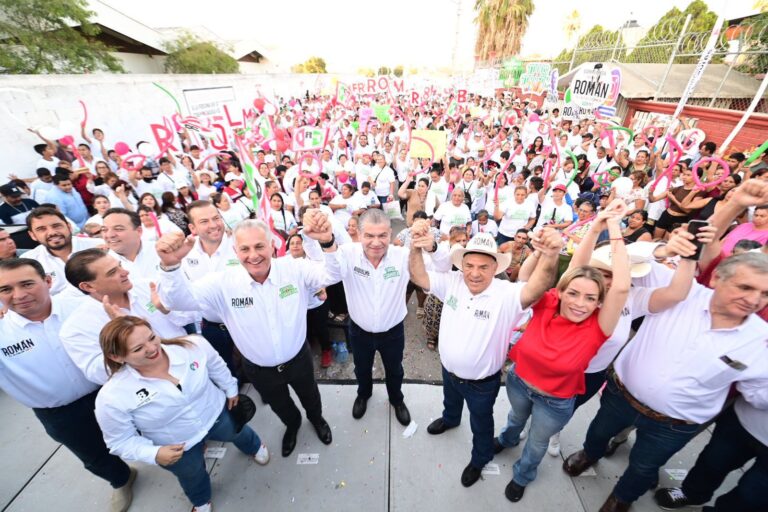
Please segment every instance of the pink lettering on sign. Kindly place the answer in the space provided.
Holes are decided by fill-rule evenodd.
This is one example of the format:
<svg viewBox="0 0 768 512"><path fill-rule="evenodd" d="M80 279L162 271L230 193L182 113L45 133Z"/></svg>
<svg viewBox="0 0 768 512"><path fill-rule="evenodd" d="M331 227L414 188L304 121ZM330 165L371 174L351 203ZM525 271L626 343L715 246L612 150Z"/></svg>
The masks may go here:
<svg viewBox="0 0 768 512"><path fill-rule="evenodd" d="M414 105L418 104L420 96L418 92L414 91L412 91L411 94L411 103Z"/></svg>
<svg viewBox="0 0 768 512"><path fill-rule="evenodd" d="M178 150L174 145L174 138L175 134L170 125L170 121L164 117L163 120L165 125L151 124L150 126L160 154L164 154L167 150L178 151Z"/></svg>
<svg viewBox="0 0 768 512"><path fill-rule="evenodd" d="M467 90L457 90L457 102L460 103L465 103L467 100Z"/></svg>
<svg viewBox="0 0 768 512"><path fill-rule="evenodd" d="M218 138L211 138L210 143L213 148L217 150L222 151L228 149L228 143L227 130L220 123L216 123L211 126Z"/></svg>
<svg viewBox="0 0 768 512"><path fill-rule="evenodd" d="M224 111L225 116L230 128L238 128L242 126L244 122L240 121L233 121L230 115L229 109L228 108L226 104L222 106ZM245 112L247 111L243 110L243 117L245 118L246 117Z"/></svg>

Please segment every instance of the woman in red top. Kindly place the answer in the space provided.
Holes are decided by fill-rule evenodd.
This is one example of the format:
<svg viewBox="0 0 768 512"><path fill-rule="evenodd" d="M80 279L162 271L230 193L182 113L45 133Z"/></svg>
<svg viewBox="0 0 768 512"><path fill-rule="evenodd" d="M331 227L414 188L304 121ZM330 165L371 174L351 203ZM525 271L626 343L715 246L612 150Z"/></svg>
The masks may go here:
<svg viewBox="0 0 768 512"><path fill-rule="evenodd" d="M535 479L538 465L546 452L550 437L561 430L573 415L576 395L585 391L584 373L591 359L613 332L618 322L631 285L629 260L621 233L620 220L626 212L624 201L616 200L594 222L605 223L609 232L612 256L611 263L613 278L611 287L607 291L602 273L596 268L584 266L571 269L562 276L556 287L547 292L533 307L533 315L521 339L511 350L510 358L514 363L507 375L506 388L511 406L507 424L495 442L496 452L519 444L521 433L530 415L531 426L522 455L514 464L513 477L504 492L509 500L515 502L521 500L526 486Z"/></svg>

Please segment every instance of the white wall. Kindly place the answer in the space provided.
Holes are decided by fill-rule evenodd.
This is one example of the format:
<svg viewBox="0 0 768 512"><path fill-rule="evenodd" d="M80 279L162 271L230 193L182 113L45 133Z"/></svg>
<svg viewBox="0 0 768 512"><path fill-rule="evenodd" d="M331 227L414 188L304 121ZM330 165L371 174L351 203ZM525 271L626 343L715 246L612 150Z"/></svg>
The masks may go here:
<svg viewBox="0 0 768 512"><path fill-rule="evenodd" d="M39 157L31 147L40 140L26 129L30 127L66 125L70 128L66 131L79 138L79 124L82 119L82 108L77 100L85 101L89 112L88 128L101 127L110 146L119 140L131 145L140 140L154 141L149 123L161 123L163 116L172 116L175 111L174 102L151 82L157 82L174 94L181 104L183 113L188 114L182 89L229 86L234 88L236 101L241 108L251 105L259 90L267 97L276 94L284 96L304 94L307 89L313 92L324 85L330 90L332 75L300 75L288 74L266 75L182 75L94 74L90 75L38 75L0 77L0 152L2 159L0 170L0 183L5 183L9 173L34 176L35 165ZM352 78L340 76L340 81Z"/></svg>

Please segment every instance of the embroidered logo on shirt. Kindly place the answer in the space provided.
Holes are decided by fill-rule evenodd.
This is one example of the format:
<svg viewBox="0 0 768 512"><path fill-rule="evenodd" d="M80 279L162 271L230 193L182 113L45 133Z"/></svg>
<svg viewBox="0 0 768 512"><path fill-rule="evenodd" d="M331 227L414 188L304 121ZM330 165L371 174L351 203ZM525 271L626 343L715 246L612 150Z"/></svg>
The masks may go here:
<svg viewBox="0 0 768 512"><path fill-rule="evenodd" d="M298 293L298 289L295 286L291 285L287 285L285 286L280 288L279 291L279 295L280 299L283 299Z"/></svg>
<svg viewBox="0 0 768 512"><path fill-rule="evenodd" d="M199 260L198 259L190 258L186 258L187 263L192 266L195 266L199 264Z"/></svg>
<svg viewBox="0 0 768 512"><path fill-rule="evenodd" d="M152 401L157 394L156 390L150 393L146 388L142 388L135 392L137 398L137 402L136 407L140 407Z"/></svg>
<svg viewBox="0 0 768 512"><path fill-rule="evenodd" d="M192 361L194 362L190 363L190 369L193 371L197 370L199 367L199 363L196 361Z"/></svg>
<svg viewBox="0 0 768 512"><path fill-rule="evenodd" d="M371 276L369 271L356 266L353 269L354 273L362 277L367 277Z"/></svg>
<svg viewBox="0 0 768 512"><path fill-rule="evenodd" d="M235 266L240 264L240 261L237 259L229 259L226 264L226 266Z"/></svg>
<svg viewBox="0 0 768 512"><path fill-rule="evenodd" d="M145 307L149 313L154 313L158 311L157 307L150 301L145 306Z"/></svg>
<svg viewBox="0 0 768 512"><path fill-rule="evenodd" d="M253 297L236 297L231 299L231 304L233 308L242 308L253 307L254 303Z"/></svg>
<svg viewBox="0 0 768 512"><path fill-rule="evenodd" d="M36 346L32 339L24 339L14 344L6 346L1 349L3 355L7 357L11 357L15 356L20 355L31 350Z"/></svg>
<svg viewBox="0 0 768 512"><path fill-rule="evenodd" d="M383 278L386 280L392 278L399 277L400 275L399 271L394 267L393 266L389 266L384 269L384 274Z"/></svg>
<svg viewBox="0 0 768 512"><path fill-rule="evenodd" d="M458 306L458 301L457 297L453 296L451 296L446 300L445 304L454 310L456 310Z"/></svg>
<svg viewBox="0 0 768 512"><path fill-rule="evenodd" d="M490 319L490 312L485 310L478 310L476 309L474 313L474 317L477 319L481 319L486 320Z"/></svg>

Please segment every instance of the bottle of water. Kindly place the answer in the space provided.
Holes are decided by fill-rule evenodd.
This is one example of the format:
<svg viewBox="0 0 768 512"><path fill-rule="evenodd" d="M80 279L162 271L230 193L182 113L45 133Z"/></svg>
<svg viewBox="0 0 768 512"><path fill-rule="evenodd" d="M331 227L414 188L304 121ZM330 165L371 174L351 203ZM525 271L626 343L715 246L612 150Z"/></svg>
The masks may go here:
<svg viewBox="0 0 768 512"><path fill-rule="evenodd" d="M348 359L348 352L346 344L344 341L339 341L334 343L335 349L335 358L338 363L345 363Z"/></svg>

